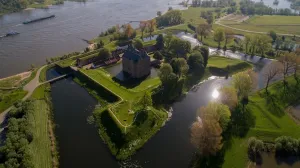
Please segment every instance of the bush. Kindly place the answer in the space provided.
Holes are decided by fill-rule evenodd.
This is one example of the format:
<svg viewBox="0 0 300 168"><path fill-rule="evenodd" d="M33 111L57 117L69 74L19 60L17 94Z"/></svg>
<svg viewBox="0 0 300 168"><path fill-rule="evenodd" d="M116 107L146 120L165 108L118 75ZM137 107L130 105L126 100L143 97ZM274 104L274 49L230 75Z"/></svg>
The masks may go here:
<svg viewBox="0 0 300 168"><path fill-rule="evenodd" d="M299 140L286 136L280 136L282 137L278 137L275 141L275 143L276 155L283 156L299 155L300 153L299 149L300 147Z"/></svg>
<svg viewBox="0 0 300 168"><path fill-rule="evenodd" d="M255 159L258 154L259 156L260 154L264 149L264 145L263 141L260 140L254 137L250 137L248 141L248 154L250 158L250 159L254 160L252 159L256 160Z"/></svg>
<svg viewBox="0 0 300 168"><path fill-rule="evenodd" d="M158 51L157 50L154 54L153 58L160 60L164 59L163 58L163 55Z"/></svg>
<svg viewBox="0 0 300 168"><path fill-rule="evenodd" d="M101 56L103 60L109 59L111 57L111 53L109 49L105 48L101 48L103 49L100 49L99 54L100 58Z"/></svg>

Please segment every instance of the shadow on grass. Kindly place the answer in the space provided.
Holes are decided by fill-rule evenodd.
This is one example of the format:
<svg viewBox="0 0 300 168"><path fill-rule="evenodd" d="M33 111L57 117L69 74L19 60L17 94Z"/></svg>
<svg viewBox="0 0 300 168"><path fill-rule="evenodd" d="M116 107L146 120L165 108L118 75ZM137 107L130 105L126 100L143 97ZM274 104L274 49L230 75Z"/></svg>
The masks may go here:
<svg viewBox="0 0 300 168"><path fill-rule="evenodd" d="M101 123L104 128L106 133L110 139L112 143L114 143L119 150L126 142L123 134L119 127L117 126L107 110L105 110L105 111L101 113Z"/></svg>
<svg viewBox="0 0 300 168"><path fill-rule="evenodd" d="M118 83L124 87L130 89L134 88L139 85L146 79L150 76L148 75L147 75L141 78L130 78L130 76L122 71L117 74L117 75L112 78L114 82Z"/></svg>
<svg viewBox="0 0 300 168"><path fill-rule="evenodd" d="M144 110L142 110L136 113L137 117L136 115L136 121L135 119L134 125L139 126L145 122L148 118L148 112Z"/></svg>

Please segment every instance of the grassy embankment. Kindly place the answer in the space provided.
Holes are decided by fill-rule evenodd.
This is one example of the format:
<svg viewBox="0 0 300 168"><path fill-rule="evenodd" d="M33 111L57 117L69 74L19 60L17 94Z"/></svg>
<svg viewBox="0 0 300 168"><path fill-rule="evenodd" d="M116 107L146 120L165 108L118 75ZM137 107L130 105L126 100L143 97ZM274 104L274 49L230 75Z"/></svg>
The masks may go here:
<svg viewBox="0 0 300 168"><path fill-rule="evenodd" d="M256 31L261 32L268 32L272 30L273 30L278 33L287 34L291 34L300 35L300 20L298 16L285 16L265 15L263 16L256 16L252 17L246 21L240 23L232 21L221 21L221 23L232 27L237 28L244 30Z"/></svg>
<svg viewBox="0 0 300 168"><path fill-rule="evenodd" d="M49 93L50 95L50 84L44 84L46 85L39 86L33 93L31 97L34 107L34 112L32 117L31 115L28 119L31 123L33 135L33 140L29 146L33 157L32 160L35 167L42 167L49 168L58 167L58 154L56 146L56 142L54 132L54 125L52 121L52 111L50 98ZM39 78L44 81L46 71L42 71L41 74L42 78ZM43 69L49 69L47 67Z"/></svg>
<svg viewBox="0 0 300 168"><path fill-rule="evenodd" d="M116 104L112 102L107 102L106 106L102 106L95 109L94 116L96 120L96 123L99 127L100 136L108 145L113 155L114 155L119 159L125 159L129 156L135 153L136 150L143 146L143 144L157 132L163 124L167 117L167 113L163 111L163 109L153 107L149 107L146 111L147 113L138 111L137 107L137 103L147 90L150 91L161 83L158 78L155 78L142 81L136 87L128 88L114 81L113 78L104 69L100 68L101 69L87 70L80 69L80 73L97 85L101 85L104 89L109 91L113 94L118 97ZM85 81L79 81L84 85Z"/></svg>
<svg viewBox="0 0 300 168"><path fill-rule="evenodd" d="M22 87L34 78L36 74L36 70L34 70L29 77L23 80L22 81L20 76L17 76L13 77L3 80L1 80L0 83L0 113L4 111L11 106L16 102L21 100L27 93L26 91L22 90ZM15 89L1 89L2 88L12 88L10 87L15 87Z"/></svg>
<svg viewBox="0 0 300 168"><path fill-rule="evenodd" d="M228 58L217 56L211 56L208 61L208 65L207 65L209 70L212 75L220 76L224 76L232 74L238 71L242 71L244 70L252 67L252 65L244 61L236 59Z"/></svg>
<svg viewBox="0 0 300 168"><path fill-rule="evenodd" d="M235 137L230 141L231 145L225 153L224 161L223 167L228 168L237 167L246 167L248 161L247 148L247 141L249 137L254 136L264 141L271 142L276 138L280 136L290 136L296 138L300 138L300 131L299 133L300 126L296 124L294 120L289 116L285 110L289 105L299 102L300 95L300 91L299 86L296 85L296 82L292 76L287 79L288 83L287 91L284 91L282 81L277 82L270 86L269 89L270 94L268 95L266 94L264 89L259 91L255 93L249 97L249 103L247 106L247 110L244 115L243 122L246 123L252 123L250 129L245 136L241 137Z"/></svg>
<svg viewBox="0 0 300 168"><path fill-rule="evenodd" d="M50 5L55 5L63 2L63 0L45 0L44 3L34 3L29 5L28 8L46 8Z"/></svg>

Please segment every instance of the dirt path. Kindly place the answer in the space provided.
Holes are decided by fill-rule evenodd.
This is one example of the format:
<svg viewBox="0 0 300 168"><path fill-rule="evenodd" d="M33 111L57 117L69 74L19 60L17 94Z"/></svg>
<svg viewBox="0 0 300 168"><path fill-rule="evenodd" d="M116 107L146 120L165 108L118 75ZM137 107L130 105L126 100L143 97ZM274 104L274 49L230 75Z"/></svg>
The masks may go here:
<svg viewBox="0 0 300 168"><path fill-rule="evenodd" d="M220 25L220 26L235 30L236 30L249 33L262 34L268 34L268 32L262 32L247 30L236 28L226 25L225 25L219 22L225 17L227 16L225 16L221 18L216 21L215 24ZM294 37L292 36L300 37L300 35L289 34L285 34L277 33L277 35L284 36L289 36Z"/></svg>
<svg viewBox="0 0 300 168"><path fill-rule="evenodd" d="M27 84L23 87L24 90L28 92L24 98L21 100L23 101L27 100L32 94L35 89L40 85L39 78L41 72L43 68L44 68L48 65L45 65L40 68L39 69L37 72L35 77ZM2 122L4 121L7 114L12 108L14 106L12 106L10 107L0 114L0 123L4 123Z"/></svg>

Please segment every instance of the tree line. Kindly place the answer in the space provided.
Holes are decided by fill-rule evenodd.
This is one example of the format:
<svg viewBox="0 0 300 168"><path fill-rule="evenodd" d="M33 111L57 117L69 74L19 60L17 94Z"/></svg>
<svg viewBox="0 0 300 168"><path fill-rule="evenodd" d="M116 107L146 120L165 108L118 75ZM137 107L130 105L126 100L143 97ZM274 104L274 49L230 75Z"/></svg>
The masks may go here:
<svg viewBox="0 0 300 168"><path fill-rule="evenodd" d="M36 3L44 4L46 0L0 0L0 14L2 14L12 12L16 12L26 8L30 5ZM54 0L54 4L61 4L65 1L61 0Z"/></svg>
<svg viewBox="0 0 300 168"><path fill-rule="evenodd" d="M12 168L20 167L27 168L33 168L34 166L32 162L32 155L29 151L29 145L32 141L34 137L32 131L32 123L29 119L33 114L33 105L31 101L24 101L26 102L15 103L15 108L9 111L8 116L9 117L7 130L6 137L4 144L1 148L1 152L3 155L3 160L5 167Z"/></svg>
<svg viewBox="0 0 300 168"><path fill-rule="evenodd" d="M292 11L293 10L287 8L283 9L274 9L268 6L267 6L262 2L255 2L251 0L243 0L241 1L240 2L240 10L242 14L249 15L256 15L254 14L261 15L299 15L299 13L296 13Z"/></svg>

